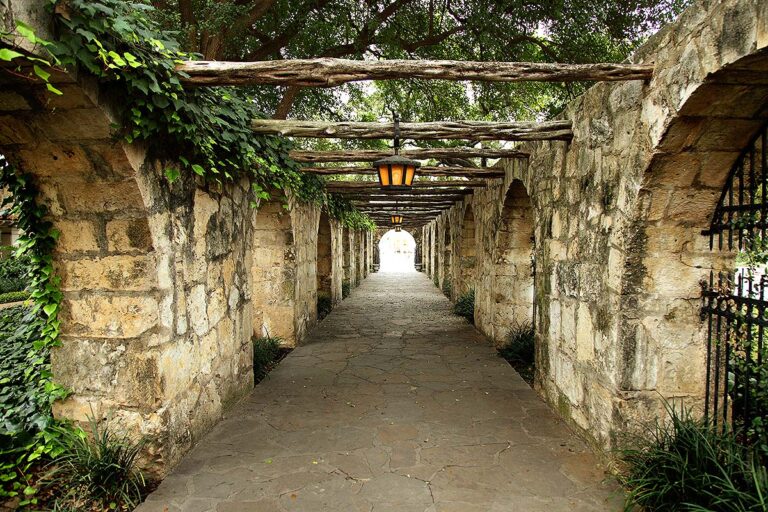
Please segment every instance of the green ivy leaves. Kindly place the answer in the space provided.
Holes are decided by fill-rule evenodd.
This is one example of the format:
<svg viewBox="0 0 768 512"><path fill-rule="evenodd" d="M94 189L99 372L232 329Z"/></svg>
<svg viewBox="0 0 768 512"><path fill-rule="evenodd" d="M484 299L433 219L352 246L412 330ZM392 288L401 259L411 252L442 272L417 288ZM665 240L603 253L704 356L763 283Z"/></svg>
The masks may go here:
<svg viewBox="0 0 768 512"><path fill-rule="evenodd" d="M159 156L180 162L180 168L165 168L164 175L171 184L177 181L185 170L216 184L247 176L252 183L253 204L270 199L270 190L290 190L301 200L322 205L334 216L356 228L368 228L373 224L347 204L342 208L332 201L321 179L303 176L296 162L288 157L290 143L278 137L256 137L250 129L251 120L261 116L252 100L242 90L222 87L184 90L175 64L194 57L180 50L178 44L171 35L164 32L146 15L152 8L144 3L119 0L68 0L66 15L57 18L63 29L59 40L51 50L64 65L83 67L120 92L119 96L124 99L122 136L127 142L146 141Z"/></svg>

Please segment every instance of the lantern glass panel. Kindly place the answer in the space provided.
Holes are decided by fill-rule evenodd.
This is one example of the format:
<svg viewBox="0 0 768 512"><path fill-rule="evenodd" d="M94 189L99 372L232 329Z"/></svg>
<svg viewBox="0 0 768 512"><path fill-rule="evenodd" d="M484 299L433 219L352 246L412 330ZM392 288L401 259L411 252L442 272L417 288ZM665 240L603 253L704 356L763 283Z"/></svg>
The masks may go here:
<svg viewBox="0 0 768 512"><path fill-rule="evenodd" d="M391 169L392 185L398 186L403 184L404 174L404 166L401 164L391 164Z"/></svg>
<svg viewBox="0 0 768 512"><path fill-rule="evenodd" d="M407 186L411 186L414 178L415 172L415 167L411 165L408 165L407 167L405 181L405 185Z"/></svg>
<svg viewBox="0 0 768 512"><path fill-rule="evenodd" d="M389 177L389 165L385 164L381 164L378 168L379 178L381 186L387 186L391 185Z"/></svg>

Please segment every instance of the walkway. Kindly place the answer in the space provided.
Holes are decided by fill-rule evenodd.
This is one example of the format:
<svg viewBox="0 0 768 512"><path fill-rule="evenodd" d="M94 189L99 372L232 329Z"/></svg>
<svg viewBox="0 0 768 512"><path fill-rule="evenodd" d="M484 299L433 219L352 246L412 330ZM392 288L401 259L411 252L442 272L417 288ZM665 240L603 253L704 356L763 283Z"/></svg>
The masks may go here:
<svg viewBox="0 0 768 512"><path fill-rule="evenodd" d="M621 511L621 499L610 491L593 457L510 367L471 326L451 313L451 304L423 274L372 274L316 328L309 343L295 350L193 450L137 511L142 512L182 511L251 512L305 511L376 512L548 512Z"/></svg>

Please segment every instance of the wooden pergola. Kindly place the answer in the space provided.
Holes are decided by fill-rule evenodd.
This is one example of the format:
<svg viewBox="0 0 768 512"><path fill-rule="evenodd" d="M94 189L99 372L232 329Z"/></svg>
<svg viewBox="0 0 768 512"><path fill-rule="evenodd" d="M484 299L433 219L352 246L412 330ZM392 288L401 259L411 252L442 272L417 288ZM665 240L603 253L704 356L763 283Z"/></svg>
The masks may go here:
<svg viewBox="0 0 768 512"><path fill-rule="evenodd" d="M570 141L573 136L570 122L564 119L540 122L449 121L422 123L399 123L399 137L412 140L463 140L472 142L466 146L443 148L408 148L399 153L404 157L428 162L419 169L417 179L410 190L397 192L382 190L376 181L326 181L328 190L350 200L359 210L369 215L377 224L388 223L390 214L396 209L405 216L403 227L422 226L490 181L504 178L503 169L486 167L486 159L527 159L529 154L517 148L494 149L472 147L481 141ZM474 62L439 60L355 60L321 58L311 59L244 62L189 61L177 65L186 86L223 86L272 85L290 87L332 87L355 81L409 79L502 82L536 81L549 82L651 80L654 72L653 65L618 63L581 64L514 62ZM253 133L308 138L359 139L393 139L395 127L393 123L303 121L295 120L256 119L252 121ZM305 165L302 172L325 176L356 175L371 176L377 173L365 164L390 156L392 151L367 150L307 151L295 150L289 156ZM482 159L480 165L469 159Z"/></svg>

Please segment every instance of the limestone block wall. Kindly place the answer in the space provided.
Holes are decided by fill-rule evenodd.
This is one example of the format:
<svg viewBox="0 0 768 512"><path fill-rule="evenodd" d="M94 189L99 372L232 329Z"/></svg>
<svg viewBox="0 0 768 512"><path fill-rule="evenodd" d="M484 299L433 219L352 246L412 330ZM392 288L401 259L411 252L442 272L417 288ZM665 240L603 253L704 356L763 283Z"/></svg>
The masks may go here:
<svg viewBox="0 0 768 512"><path fill-rule="evenodd" d="M758 0L728 0L720 2L699 1L639 49L632 62L655 62L656 72L651 82L599 83L569 105L562 116L573 121L574 141L527 143L521 148L531 153L530 161L501 161L506 177L486 189L477 190L471 198L478 244L475 281L477 327L495 340L509 327L507 316L496 315L513 282L522 278L522 270L511 264L501 275L495 266L505 263L498 249L505 236L518 236L503 226L514 214L503 209L509 188L518 179L531 201L536 269L535 297L537 342L537 387L550 403L600 447L617 446L623 433L645 419L663 414L662 397L700 407L704 391L705 342L699 317L700 297L699 281L711 270L731 267L734 255L711 252L701 231L707 228L730 167L753 134L768 121L768 83L764 79L768 66L768 4ZM440 260L443 219L439 219L424 232L438 235L432 256ZM464 205L457 205L447 215L455 232Z"/></svg>
<svg viewBox="0 0 768 512"><path fill-rule="evenodd" d="M342 284L344 277L344 263L343 244L344 228L342 224L334 218L330 222L332 239L331 256L332 261L331 276L331 297L334 304L338 304L342 299Z"/></svg>
<svg viewBox="0 0 768 512"><path fill-rule="evenodd" d="M248 183L240 183L218 190L206 190L189 177L169 187L159 170L164 167L148 160L142 148L115 143L109 127L116 119L95 84L57 73L53 79L65 94L53 97L26 82L16 83L4 77L0 90L0 152L33 176L41 191L40 201L50 208L50 219L62 235L54 257L56 270L62 276L61 344L52 355L54 379L72 392L69 398L55 405L55 415L85 422L89 415L118 423L129 432L150 439L145 453L148 470L162 475L220 416L226 406L252 388L250 277L248 265L252 235L247 195Z"/></svg>
<svg viewBox="0 0 768 512"><path fill-rule="evenodd" d="M317 280L317 291L318 295L323 294L333 299L332 295L333 291L333 245L331 221L327 213L323 212L320 217L317 238L317 268L316 272Z"/></svg>
<svg viewBox="0 0 768 512"><path fill-rule="evenodd" d="M358 276L358 257L356 247L356 231L349 229L345 229L344 248L344 266L345 270L344 279L348 281L351 287L357 286L359 281Z"/></svg>
<svg viewBox="0 0 768 512"><path fill-rule="evenodd" d="M300 343L305 337L308 332L317 322L317 236L321 211L318 205L299 203L292 200L290 204L291 210L295 256L295 299L294 322L294 343Z"/></svg>
<svg viewBox="0 0 768 512"><path fill-rule="evenodd" d="M285 199L278 197L271 201L262 203L254 213L252 222L254 226L252 271L253 279L253 327L255 336L268 336L279 337L292 343L296 339L294 319L296 288L295 283L296 279L295 252L292 216L283 206Z"/></svg>

